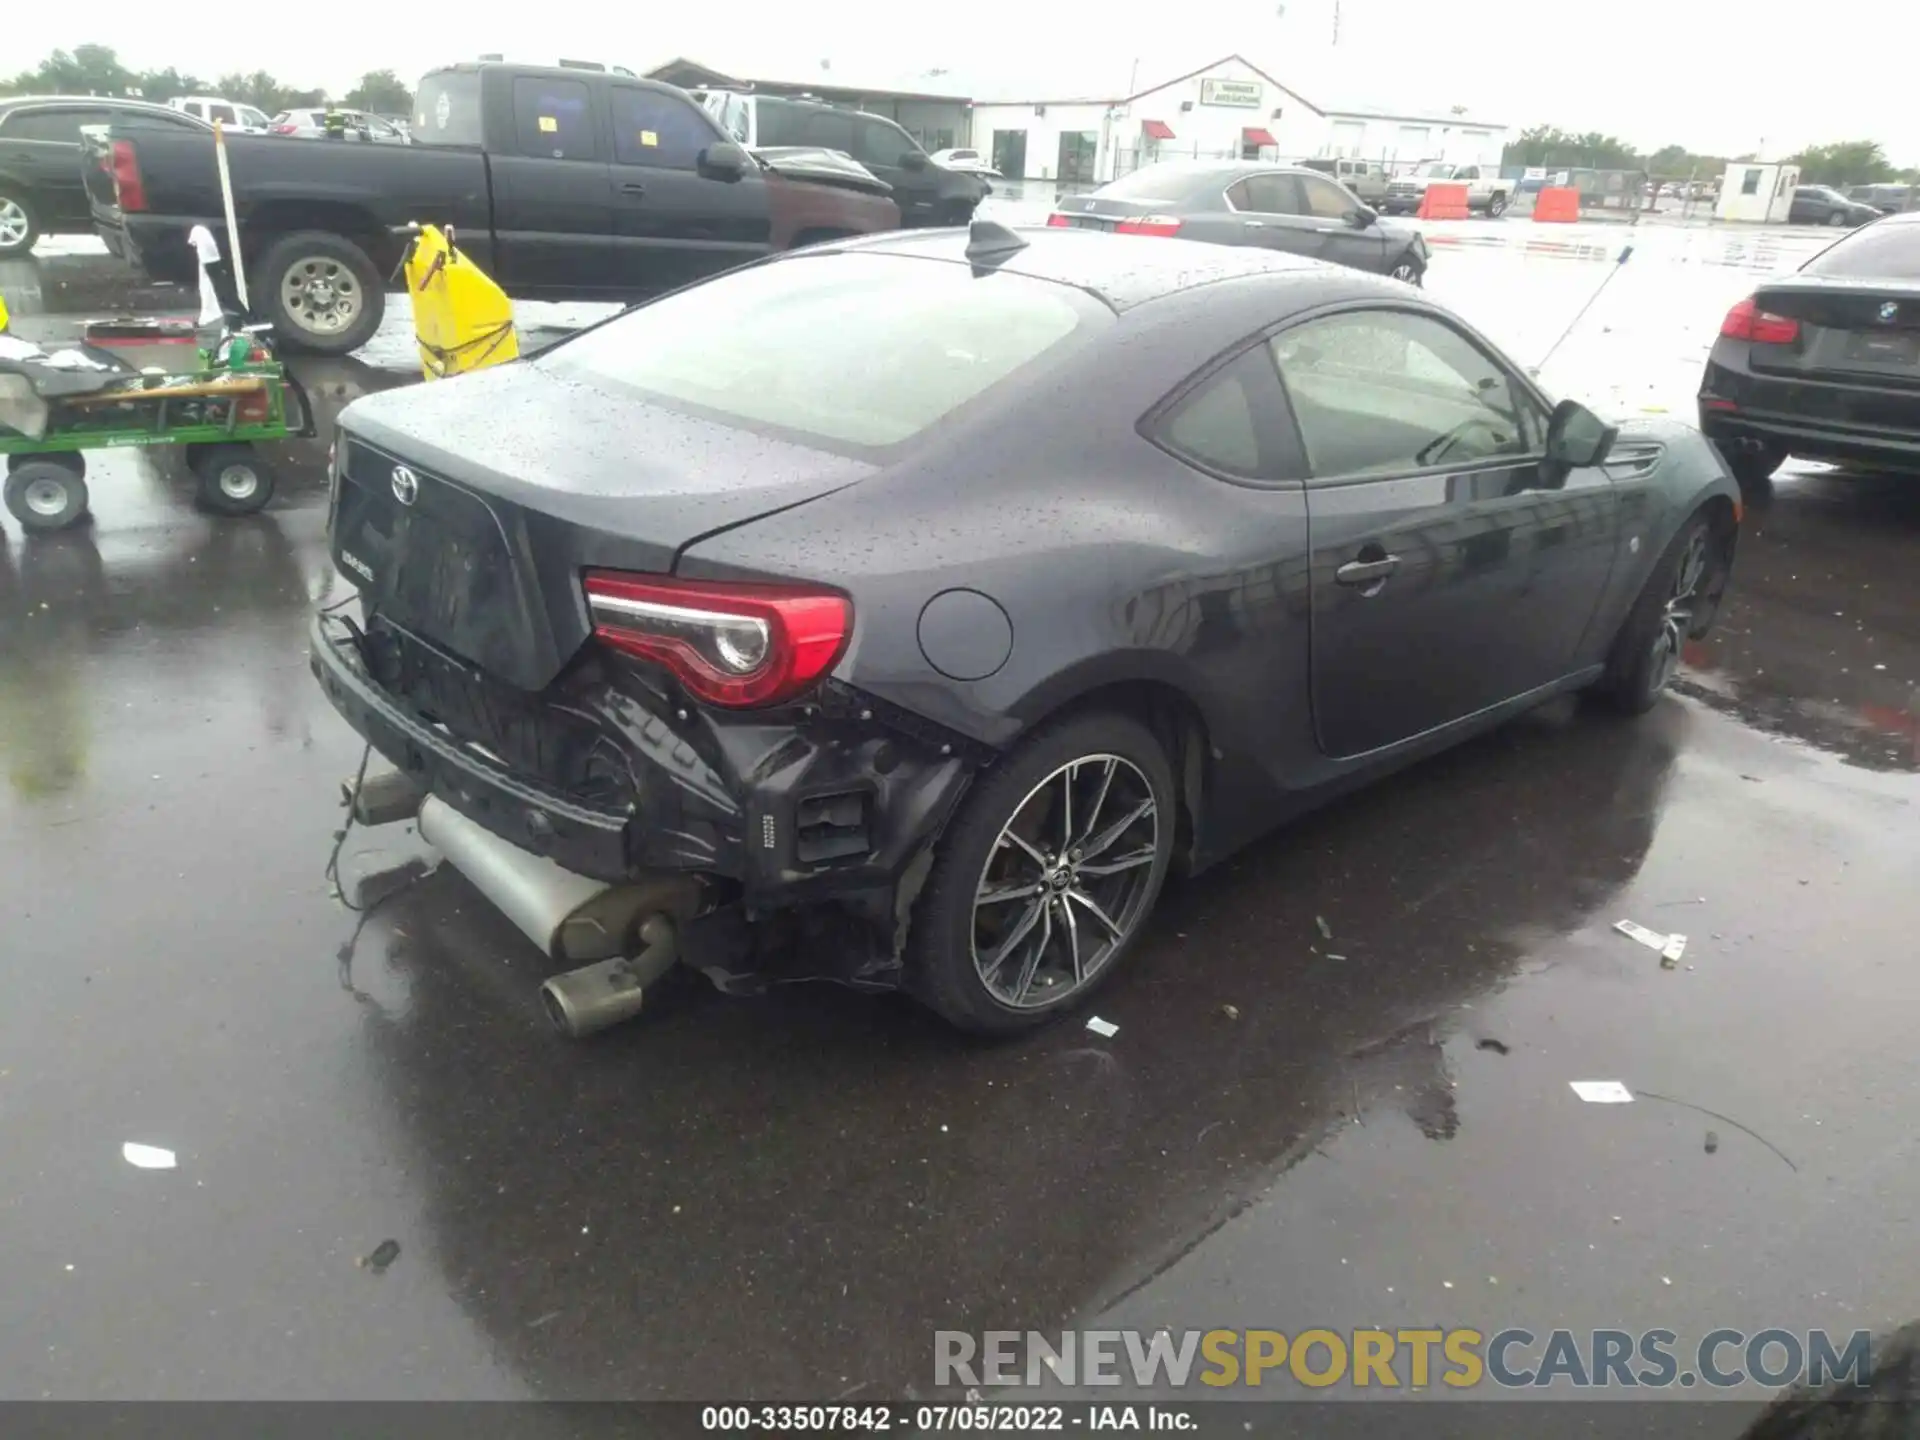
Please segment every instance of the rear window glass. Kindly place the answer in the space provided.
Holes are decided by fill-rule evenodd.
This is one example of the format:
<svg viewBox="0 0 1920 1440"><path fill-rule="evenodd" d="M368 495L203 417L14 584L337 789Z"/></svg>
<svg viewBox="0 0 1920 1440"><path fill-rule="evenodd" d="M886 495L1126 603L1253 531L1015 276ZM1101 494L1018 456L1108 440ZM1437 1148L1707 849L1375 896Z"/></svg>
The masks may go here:
<svg viewBox="0 0 1920 1440"><path fill-rule="evenodd" d="M630 387L646 398L677 402L718 416L863 450L901 444L1092 326L1111 322L1111 311L1071 288L1004 272L976 279L966 265L883 255L824 255L754 267L672 294L562 343L533 364Z"/></svg>
<svg viewBox="0 0 1920 1440"><path fill-rule="evenodd" d="M1876 223L1851 233L1805 264L1803 273L1838 277L1920 279L1920 224L1904 222L1896 224Z"/></svg>
<svg viewBox="0 0 1920 1440"><path fill-rule="evenodd" d="M422 79L415 104L412 137L417 144L480 145L483 141L480 76L475 72L441 71L428 74Z"/></svg>
<svg viewBox="0 0 1920 1440"><path fill-rule="evenodd" d="M1202 182L1202 177L1192 172L1171 167L1147 166L1101 188L1097 193L1104 197L1145 200L1175 200L1184 198L1196 190Z"/></svg>

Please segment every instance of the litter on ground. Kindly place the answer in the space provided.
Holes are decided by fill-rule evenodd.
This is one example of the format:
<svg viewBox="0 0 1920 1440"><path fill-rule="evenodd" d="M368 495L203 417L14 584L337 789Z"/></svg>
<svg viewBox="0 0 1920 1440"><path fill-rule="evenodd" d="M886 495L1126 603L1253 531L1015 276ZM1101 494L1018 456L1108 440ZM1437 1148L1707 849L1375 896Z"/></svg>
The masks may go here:
<svg viewBox="0 0 1920 1440"><path fill-rule="evenodd" d="M175 1151L133 1142L125 1142L122 1148L123 1159L137 1168L156 1170L170 1170L177 1167Z"/></svg>
<svg viewBox="0 0 1920 1440"><path fill-rule="evenodd" d="M1613 928L1617 931L1655 950L1663 951L1669 943L1670 936L1664 933L1654 931L1629 920L1619 920Z"/></svg>
<svg viewBox="0 0 1920 1440"><path fill-rule="evenodd" d="M1623 1083L1615 1080L1569 1081L1576 1095L1585 1102L1609 1104L1630 1102L1635 1098Z"/></svg>
<svg viewBox="0 0 1920 1440"><path fill-rule="evenodd" d="M1117 1033L1119 1026L1094 1015L1087 1020L1086 1028L1104 1038L1110 1038Z"/></svg>

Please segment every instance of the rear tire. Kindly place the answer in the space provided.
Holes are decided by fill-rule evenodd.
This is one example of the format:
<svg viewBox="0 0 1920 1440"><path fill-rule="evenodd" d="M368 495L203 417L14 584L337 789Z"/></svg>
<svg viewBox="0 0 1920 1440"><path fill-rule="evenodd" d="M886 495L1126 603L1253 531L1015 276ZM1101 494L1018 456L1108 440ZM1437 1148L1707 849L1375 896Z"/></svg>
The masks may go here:
<svg viewBox="0 0 1920 1440"><path fill-rule="evenodd" d="M1778 446L1764 445L1759 448L1735 447L1722 448L1720 452L1724 461L1745 495L1763 497L1770 493L1772 477L1787 458L1787 452Z"/></svg>
<svg viewBox="0 0 1920 1440"><path fill-rule="evenodd" d="M1507 196L1503 193L1496 192L1489 199L1487 207L1487 218L1497 218L1504 214L1508 205Z"/></svg>
<svg viewBox="0 0 1920 1440"><path fill-rule="evenodd" d="M3 494L6 507L27 532L51 533L78 523L88 513L89 493L85 480L69 467L36 457L13 469L6 480Z"/></svg>
<svg viewBox="0 0 1920 1440"><path fill-rule="evenodd" d="M1172 855L1176 818L1175 786L1166 753L1147 727L1124 714L1091 712L1057 722L1036 733L983 777L941 839L930 878L915 908L906 953L908 989L957 1028L979 1034L1011 1034L1037 1027L1084 1002L1117 969L1137 941L1158 897Z"/></svg>
<svg viewBox="0 0 1920 1440"><path fill-rule="evenodd" d="M40 233L35 208L24 191L9 186L0 188L0 259L20 258L30 253Z"/></svg>
<svg viewBox="0 0 1920 1440"><path fill-rule="evenodd" d="M333 355L349 353L365 344L380 326L384 313L385 296L383 278L364 249L342 235L310 230L285 235L268 248L258 265L266 313L287 349Z"/></svg>
<svg viewBox="0 0 1920 1440"><path fill-rule="evenodd" d="M1665 692L1680 663L1681 651L1701 609L1714 593L1715 568L1723 564L1707 515L1695 512L1680 529L1653 568L1643 590L1616 637L1603 675L1591 692L1606 707L1624 715L1638 715L1652 709Z"/></svg>
<svg viewBox="0 0 1920 1440"><path fill-rule="evenodd" d="M275 475L251 445L242 442L188 446L187 463L196 478L196 501L204 509L214 514L233 517L257 513L269 503L275 490Z"/></svg>
<svg viewBox="0 0 1920 1440"><path fill-rule="evenodd" d="M83 480L88 470L84 453L77 451L20 453L7 455L7 473L12 474L23 466L32 463L43 463L63 466Z"/></svg>

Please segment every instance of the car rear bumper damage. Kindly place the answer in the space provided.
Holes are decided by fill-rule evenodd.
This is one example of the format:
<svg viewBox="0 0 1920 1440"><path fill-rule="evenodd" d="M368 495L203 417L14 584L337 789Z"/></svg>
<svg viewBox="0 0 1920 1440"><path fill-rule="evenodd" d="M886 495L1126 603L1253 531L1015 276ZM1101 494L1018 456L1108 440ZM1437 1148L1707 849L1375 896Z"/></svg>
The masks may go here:
<svg viewBox="0 0 1920 1440"><path fill-rule="evenodd" d="M686 704L670 723L626 689L586 681L570 686L554 726L585 721L594 727L597 770L619 778L590 798L512 766L495 750L459 735L386 689L369 665L366 633L338 617L321 614L310 628L311 668L323 691L351 726L440 810L439 829L460 842L442 847L454 864L555 959L579 960L588 952L568 945L558 922L527 923L520 898L530 886L561 895L589 893L575 879L621 890L654 889L673 879L697 882L704 919L680 941L681 957L725 984L791 966L798 957L786 942L800 935L828 941L803 947L813 973L870 989L896 986L908 913L931 864L932 848L974 772L989 756L970 743L831 681L804 705L769 714L714 714ZM517 742L544 752L552 743L522 733Z"/></svg>

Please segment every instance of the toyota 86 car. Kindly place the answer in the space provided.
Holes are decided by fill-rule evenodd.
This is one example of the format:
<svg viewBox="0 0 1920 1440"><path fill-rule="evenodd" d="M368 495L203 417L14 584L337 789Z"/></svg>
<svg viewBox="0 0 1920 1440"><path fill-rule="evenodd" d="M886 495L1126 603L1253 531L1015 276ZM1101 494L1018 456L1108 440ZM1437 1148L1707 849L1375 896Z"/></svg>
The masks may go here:
<svg viewBox="0 0 1920 1440"><path fill-rule="evenodd" d="M419 827L557 962L620 965L642 948L735 979L785 953L856 985L902 987L963 1029L1016 1031L1080 1003L1135 947L1169 872L1195 872L1323 799L1575 689L1638 713L1662 695L1685 639L1710 625L1733 559L1740 495L1698 431L1664 420L1610 427L1573 401L1555 402L1471 327L1405 284L1275 252L1187 243L1125 245L1093 232L977 223L969 230L842 240L749 266L616 316L532 358L443 383L361 399L342 414L333 479L331 554L359 592L360 616L315 619L313 669L336 707L424 798Z"/></svg>

